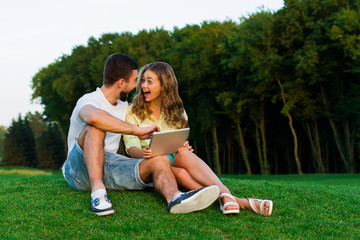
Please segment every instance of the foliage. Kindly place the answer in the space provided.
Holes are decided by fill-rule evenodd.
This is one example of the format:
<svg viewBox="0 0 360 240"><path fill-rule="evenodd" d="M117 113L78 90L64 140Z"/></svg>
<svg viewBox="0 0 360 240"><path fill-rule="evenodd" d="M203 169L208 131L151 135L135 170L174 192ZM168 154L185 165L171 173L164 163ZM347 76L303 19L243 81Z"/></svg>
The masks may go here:
<svg viewBox="0 0 360 240"><path fill-rule="evenodd" d="M20 114L17 121L13 120L11 124L5 137L4 146L4 160L2 165L24 166L33 167L37 167L37 159L35 147L35 141L33 133L30 127L30 124L26 115L23 120Z"/></svg>
<svg viewBox="0 0 360 240"><path fill-rule="evenodd" d="M57 122L66 136L71 112L79 97L101 85L103 66L107 57L114 52L122 52L136 58L140 66L153 61L165 61L173 66L179 82L179 92L190 120L191 134L190 138L197 154L203 159L218 173L259 173L263 174L296 173L320 173L360 172L360 85L358 80L360 76L360 4L353 0L285 0L283 8L276 12L260 10L240 19L239 24L232 21L216 22L204 22L199 25L188 25L180 29L176 27L170 32L163 29L144 30L135 35L127 32L102 35L99 39L89 38L87 46L76 46L70 55L63 55L33 76L33 98L39 98L45 106L44 115Z"/></svg>
<svg viewBox="0 0 360 240"><path fill-rule="evenodd" d="M44 131L37 141L38 161L39 162L38 167L42 169L59 169L62 165L66 158L65 148L65 144L64 139L60 130L57 123L53 122L49 124L49 125L46 131Z"/></svg>
<svg viewBox="0 0 360 240"><path fill-rule="evenodd" d="M37 111L35 114L28 113L23 119L20 114L17 121L13 120L5 136L4 145L4 160L2 165L7 166L23 166L43 168L59 169L66 157L65 152L65 146L64 139L57 123L53 122L48 123L43 118Z"/></svg>
<svg viewBox="0 0 360 240"><path fill-rule="evenodd" d="M3 161L4 149L4 142L5 136L7 132L7 130L5 126L0 126L0 166L2 161Z"/></svg>

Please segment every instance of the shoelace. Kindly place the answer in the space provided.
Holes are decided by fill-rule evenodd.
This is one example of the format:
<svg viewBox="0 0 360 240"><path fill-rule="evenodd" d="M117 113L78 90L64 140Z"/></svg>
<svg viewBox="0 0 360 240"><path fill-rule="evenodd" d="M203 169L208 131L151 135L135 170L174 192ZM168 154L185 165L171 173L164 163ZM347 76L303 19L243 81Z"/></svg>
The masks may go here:
<svg viewBox="0 0 360 240"><path fill-rule="evenodd" d="M101 199L97 198L93 200L92 203L96 208L100 203L100 200Z"/></svg>

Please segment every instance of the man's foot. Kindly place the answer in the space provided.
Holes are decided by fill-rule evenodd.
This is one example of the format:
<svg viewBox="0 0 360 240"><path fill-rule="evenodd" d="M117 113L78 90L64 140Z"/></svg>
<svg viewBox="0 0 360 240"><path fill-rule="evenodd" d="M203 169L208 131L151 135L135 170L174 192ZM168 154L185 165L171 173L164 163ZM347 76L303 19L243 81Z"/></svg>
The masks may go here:
<svg viewBox="0 0 360 240"><path fill-rule="evenodd" d="M179 213L187 213L201 210L206 208L212 204L219 197L220 191L218 186L214 185L214 186L205 187L197 190L195 190L180 194L181 195L177 197L168 204L168 208L169 212L174 214Z"/></svg>
<svg viewBox="0 0 360 240"><path fill-rule="evenodd" d="M96 215L103 216L113 214L114 212L112 205L106 193L106 190L104 189L101 189L97 190L91 194L91 204L92 212L96 214Z"/></svg>

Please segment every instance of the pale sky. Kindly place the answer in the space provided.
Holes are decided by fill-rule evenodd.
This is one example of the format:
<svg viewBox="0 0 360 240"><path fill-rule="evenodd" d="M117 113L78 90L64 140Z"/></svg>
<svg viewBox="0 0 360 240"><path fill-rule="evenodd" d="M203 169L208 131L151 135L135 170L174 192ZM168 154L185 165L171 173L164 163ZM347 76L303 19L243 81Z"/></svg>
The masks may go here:
<svg viewBox="0 0 360 240"><path fill-rule="evenodd" d="M261 6L266 10L276 11L283 7L283 0L186 0L176 1L154 0L150 1L140 0L131 1L113 0L0 0L0 125L8 127L14 117L16 120L20 112L23 116L28 112L43 111L43 107L38 103L31 103L31 96L33 92L31 88L32 78L41 68L46 66L64 54L71 54L73 47L80 45L86 46L89 37L99 38L103 33L119 33L127 31L135 34L144 29L148 30L162 27L167 30L172 31L175 26L181 28L188 24L200 24L204 21L216 20L221 22L230 19L238 23L240 17L245 17L258 11Z"/></svg>

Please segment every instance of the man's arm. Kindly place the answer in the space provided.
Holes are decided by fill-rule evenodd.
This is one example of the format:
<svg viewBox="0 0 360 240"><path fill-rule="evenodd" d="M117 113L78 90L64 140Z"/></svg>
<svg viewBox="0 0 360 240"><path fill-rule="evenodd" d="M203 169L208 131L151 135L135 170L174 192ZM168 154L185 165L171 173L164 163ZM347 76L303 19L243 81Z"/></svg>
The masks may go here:
<svg viewBox="0 0 360 240"><path fill-rule="evenodd" d="M79 112L79 116L85 123L103 131L125 134L129 135L129 134L138 136L141 139L145 139L150 138L153 132L161 130L156 124L150 127L146 127L142 128L136 126L125 122L113 116L105 111L99 109L92 105L87 104L82 107Z"/></svg>

